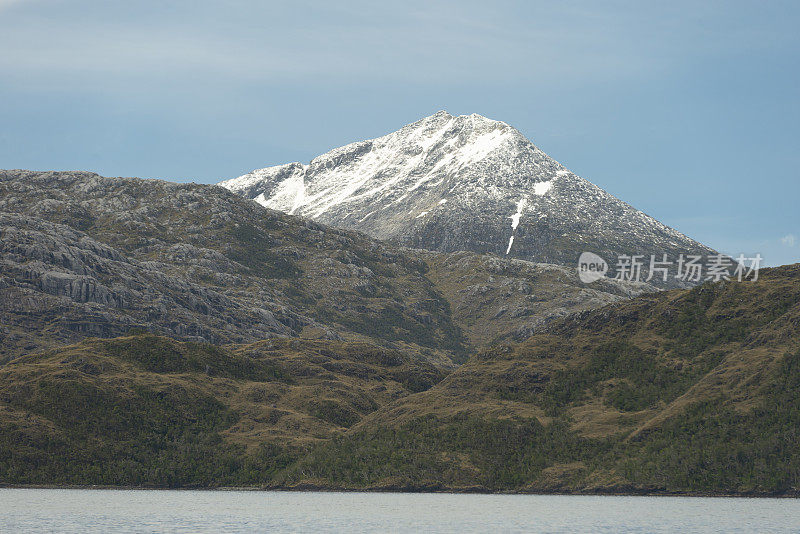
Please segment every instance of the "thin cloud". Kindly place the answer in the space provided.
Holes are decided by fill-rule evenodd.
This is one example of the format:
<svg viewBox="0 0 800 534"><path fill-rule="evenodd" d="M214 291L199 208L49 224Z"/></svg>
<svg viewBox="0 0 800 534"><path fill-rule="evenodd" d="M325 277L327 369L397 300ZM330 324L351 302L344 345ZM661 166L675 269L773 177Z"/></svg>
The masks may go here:
<svg viewBox="0 0 800 534"><path fill-rule="evenodd" d="M63 4L56 4L54 14L45 15L35 9L25 21L8 21L7 27L0 29L0 47L15 51L11 54L0 55L0 66L8 78L41 85L42 80L57 76L62 84L74 79L85 84L87 75L106 85L109 76L146 79L164 77L196 86L196 79L224 79L228 84L269 83L276 81L317 81L353 83L359 80L412 83L476 83L493 80L511 83L528 82L546 87L610 82L664 75L690 57L737 51L737 42L770 42L747 35L747 28L725 26L725 31L698 24L688 25L667 8L656 18L647 10L637 13L538 5L532 12L514 4L501 14L474 4L457 10L452 2L440 6L413 2L410 9L398 10L367 3L328 8L325 4L311 3L306 12L323 11L326 16L297 17L299 11L270 9L254 3L215 19L207 16L214 5L200 1L201 9L156 11L154 4L143 2L122 17L114 8L86 10L87 4L79 2L74 12L89 13L78 17ZM0 0L0 11L6 7L33 0ZM251 21L278 20L268 31ZM678 42L671 37L681 27L685 37ZM87 15L93 31L86 33ZM709 14L701 10L698 16L708 18Z"/></svg>
<svg viewBox="0 0 800 534"><path fill-rule="evenodd" d="M796 239L795 235L791 234L788 234L781 238L781 243L786 246L790 247L794 247L795 243L796 243Z"/></svg>
<svg viewBox="0 0 800 534"><path fill-rule="evenodd" d="M0 0L0 12L1 12L17 4L21 4L24 0Z"/></svg>

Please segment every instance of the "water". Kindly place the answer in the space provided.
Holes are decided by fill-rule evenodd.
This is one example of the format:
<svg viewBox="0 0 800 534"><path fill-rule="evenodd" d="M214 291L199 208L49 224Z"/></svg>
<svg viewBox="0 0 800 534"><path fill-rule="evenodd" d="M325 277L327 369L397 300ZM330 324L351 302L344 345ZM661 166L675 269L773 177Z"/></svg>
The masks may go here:
<svg viewBox="0 0 800 534"><path fill-rule="evenodd" d="M672 532L800 532L800 499L776 499L494 495L298 492L34 489L0 489L0 532L216 532L359 532L363 531L400 532L606 532L611 533Z"/></svg>

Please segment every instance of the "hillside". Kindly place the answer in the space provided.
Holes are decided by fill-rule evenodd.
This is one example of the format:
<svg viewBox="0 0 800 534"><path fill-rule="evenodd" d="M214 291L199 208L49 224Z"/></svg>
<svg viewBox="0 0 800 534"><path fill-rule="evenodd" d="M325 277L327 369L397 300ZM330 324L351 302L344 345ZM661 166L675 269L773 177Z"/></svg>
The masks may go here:
<svg viewBox="0 0 800 534"><path fill-rule="evenodd" d="M476 355L432 389L402 399L375 412L344 435L323 446L286 472L280 483L308 483L352 487L481 488L485 490L745 494L798 494L800 487L800 454L797 450L800 406L800 264L763 271L759 282L724 282L651 295L558 321L520 344L500 345Z"/></svg>
<svg viewBox="0 0 800 534"><path fill-rule="evenodd" d="M426 263L356 232L338 230L263 208L217 187L146 180L104 178L91 173L0 171L0 332L5 340L0 351L8 356L82 339L88 336L117 337L135 327L183 340L216 343L248 343L275 336L362 340L427 353L430 359L448 365L465 353L462 336L449 315L448 305L425 275Z"/></svg>
<svg viewBox="0 0 800 534"><path fill-rule="evenodd" d="M575 313L597 308L642 294L654 292L658 289L646 283L624 282L605 277L588 285L578 281L575 269L551 264L543 264L485 254L481 255L467 252L439 253L416 251L417 255L425 260L429 268L427 276L450 305L453 320L461 329L473 348L482 348L504 339L521 340L540 330L551 321Z"/></svg>
<svg viewBox="0 0 800 534"><path fill-rule="evenodd" d="M79 344L16 358L0 367L0 481L17 484L52 483L177 486L252 485L270 487L304 487L615 493L799 494L800 458L796 447L800 425L800 264L762 271L759 282L726 282L647 295L553 321L524 342L499 344L476 354L450 374L441 371L421 357L369 345L327 340L274 340L221 347L142 334L110 340L88 339Z"/></svg>
<svg viewBox="0 0 800 534"><path fill-rule="evenodd" d="M107 340L89 339L78 344L15 359L0 369L0 482L34 484L97 484L179 486L185 485L262 484L314 444L340 434L364 416L392 400L425 389L443 378L442 372L424 360L363 343L275 339L247 345L221 347L203 343L179 342L148 333Z"/></svg>

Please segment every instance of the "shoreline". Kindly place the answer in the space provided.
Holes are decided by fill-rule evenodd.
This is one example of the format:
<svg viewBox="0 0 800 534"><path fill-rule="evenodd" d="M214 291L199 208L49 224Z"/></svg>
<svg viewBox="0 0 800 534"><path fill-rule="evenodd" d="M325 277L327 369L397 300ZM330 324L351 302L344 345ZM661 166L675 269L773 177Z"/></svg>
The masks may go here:
<svg viewBox="0 0 800 534"><path fill-rule="evenodd" d="M642 490L570 491L518 490L514 491L490 490L478 487L460 488L414 487L387 487L353 488L322 486L307 484L295 486L246 486L192 487L188 486L178 487L96 485L7 484L0 483L0 489L17 489L84 490L143 491L197 491L220 492L285 492L308 493L377 493L417 494L492 495L545 496L583 496L606 497L665 497L710 498L773 499L800 499L800 492L778 493L752 493L736 492L726 493L704 492L671 492L664 490Z"/></svg>

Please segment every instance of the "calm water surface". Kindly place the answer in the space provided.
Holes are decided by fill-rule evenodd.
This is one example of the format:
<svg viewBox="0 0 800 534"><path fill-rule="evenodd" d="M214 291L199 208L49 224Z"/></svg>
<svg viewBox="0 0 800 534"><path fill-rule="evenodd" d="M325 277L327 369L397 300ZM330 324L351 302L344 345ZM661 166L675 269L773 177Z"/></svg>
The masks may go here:
<svg viewBox="0 0 800 534"><path fill-rule="evenodd" d="M99 532L349 532L357 531L406 532L594 532L625 533L656 532L800 532L800 499L768 499L489 495L295 492L94 490L56 489L0 489L0 532Z"/></svg>

